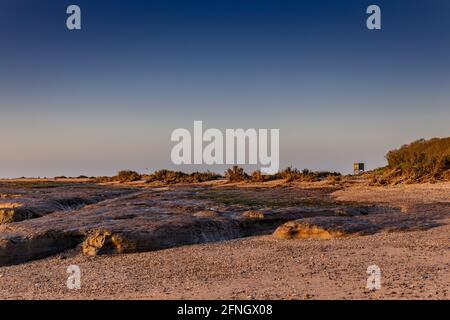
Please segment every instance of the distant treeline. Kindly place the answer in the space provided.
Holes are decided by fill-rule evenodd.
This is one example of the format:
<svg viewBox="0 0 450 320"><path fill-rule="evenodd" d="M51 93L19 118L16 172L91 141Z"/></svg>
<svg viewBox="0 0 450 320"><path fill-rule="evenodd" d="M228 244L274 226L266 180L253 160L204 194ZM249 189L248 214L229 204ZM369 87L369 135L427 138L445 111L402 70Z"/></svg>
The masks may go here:
<svg viewBox="0 0 450 320"><path fill-rule="evenodd" d="M373 171L373 182L377 184L407 183L422 182L450 181L450 137L445 138L434 138L429 140L421 139L403 146L396 150L389 151L386 156L388 163L386 167Z"/></svg>

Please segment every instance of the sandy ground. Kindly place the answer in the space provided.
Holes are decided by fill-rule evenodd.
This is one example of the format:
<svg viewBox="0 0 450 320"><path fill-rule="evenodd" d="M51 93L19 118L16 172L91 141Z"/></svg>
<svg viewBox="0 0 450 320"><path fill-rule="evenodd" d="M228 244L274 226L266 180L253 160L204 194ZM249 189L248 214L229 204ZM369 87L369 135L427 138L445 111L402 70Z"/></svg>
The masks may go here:
<svg viewBox="0 0 450 320"><path fill-rule="evenodd" d="M194 245L150 252L107 256L87 257L74 250L46 259L0 268L0 298L5 299L449 299L450 275L450 183L443 184L390 187L372 187L360 184L335 192L334 196L340 200L385 203L401 207L406 215L421 209L420 205L429 204L428 209L439 218L437 226L427 230L391 233L384 231L373 235L327 240L280 240L268 235L209 244ZM67 266L76 264L81 268L81 290L69 290L66 285L67 277ZM369 265L377 265L381 270L381 289L373 291L366 289Z"/></svg>

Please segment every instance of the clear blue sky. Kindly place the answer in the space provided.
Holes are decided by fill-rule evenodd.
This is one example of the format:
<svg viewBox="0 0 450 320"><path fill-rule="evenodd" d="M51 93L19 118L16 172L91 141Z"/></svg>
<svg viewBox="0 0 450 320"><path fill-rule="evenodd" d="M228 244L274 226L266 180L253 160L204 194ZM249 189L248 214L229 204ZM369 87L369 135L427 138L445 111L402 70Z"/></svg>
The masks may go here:
<svg viewBox="0 0 450 320"><path fill-rule="evenodd" d="M384 155L390 149L420 138L450 136L450 2L434 0L347 1L219 0L192 1L44 0L40 1L2 0L0 4L0 177L75 175L111 175L120 169L150 171L160 168L176 168L170 162L170 133L177 128L192 128L193 120L203 120L205 127L228 128L280 128L280 166L350 172L354 161L366 162L368 169L384 165ZM365 28L366 7L377 3L382 9L382 31L370 31ZM82 30L74 32L66 30L66 6L77 3L82 9ZM208 168L187 166L179 168L188 171ZM210 170L223 171L222 166Z"/></svg>

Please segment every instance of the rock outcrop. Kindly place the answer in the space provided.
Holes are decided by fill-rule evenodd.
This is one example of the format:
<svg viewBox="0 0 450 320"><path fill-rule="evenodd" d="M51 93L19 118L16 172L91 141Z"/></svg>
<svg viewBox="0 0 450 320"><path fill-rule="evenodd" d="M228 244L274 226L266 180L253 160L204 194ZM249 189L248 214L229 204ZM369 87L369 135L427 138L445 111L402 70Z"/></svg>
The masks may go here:
<svg viewBox="0 0 450 320"><path fill-rule="evenodd" d="M313 218L305 218L287 222L277 228L273 234L274 238L285 239L329 239L352 235L363 235L373 233L377 228L369 221L354 218L342 217L315 217Z"/></svg>
<svg viewBox="0 0 450 320"><path fill-rule="evenodd" d="M13 220L21 216L21 221L0 224L0 266L19 263L56 254L64 250L77 247L86 255L117 254L164 249L184 245L226 240L255 235L270 234L279 226L289 221L296 220L279 228L276 234L284 238L306 237L327 238L366 231L368 225L355 223L353 219L364 216L366 212L375 212L376 208L346 210L344 206L317 205L281 207L272 208L241 204L226 204L214 199L193 197L202 189L184 188L179 187L171 189L135 189L131 192L120 190L98 190L84 194L84 201L106 200L78 207L79 202L64 201L68 207L61 207L61 200L56 205L47 205L55 200L56 193L49 193L53 197L29 198L22 196L14 201L23 205L4 210L15 210L12 219L9 212L4 214ZM35 204L40 204L45 207L39 216L34 216L35 212L28 208L42 208ZM58 199L67 199L67 190L63 190ZM259 191L254 191L256 196L260 196ZM66 209L72 206L77 206L71 210ZM219 191L214 191L216 198Z"/></svg>
<svg viewBox="0 0 450 320"><path fill-rule="evenodd" d="M115 190L93 189L84 189L65 190L64 192L57 192L57 190L50 190L45 193L41 190L38 192L30 192L14 196L14 202L0 200L0 224L16 222L39 217L58 211L69 211L78 209L84 206L96 203L130 193L132 190ZM6 196L2 199L8 199Z"/></svg>

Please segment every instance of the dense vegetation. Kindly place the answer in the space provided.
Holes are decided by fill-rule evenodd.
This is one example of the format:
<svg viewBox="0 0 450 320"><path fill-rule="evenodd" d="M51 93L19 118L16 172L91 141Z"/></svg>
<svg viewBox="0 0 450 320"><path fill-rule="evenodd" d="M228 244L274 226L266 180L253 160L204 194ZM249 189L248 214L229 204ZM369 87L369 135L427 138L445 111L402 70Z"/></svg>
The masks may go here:
<svg viewBox="0 0 450 320"><path fill-rule="evenodd" d="M266 175L262 174L260 170L254 171L250 176L245 173L243 169L237 166L232 167L225 172L225 177L228 181L233 182L243 181L262 182L274 180L283 179L288 182L297 181L303 181L310 182L333 178L334 181L338 181L342 175L336 172L320 171L313 171L306 169L304 169L301 171L295 168L289 167L275 174L271 175Z"/></svg>
<svg viewBox="0 0 450 320"><path fill-rule="evenodd" d="M389 151L386 156L388 163L387 167L381 169L374 173L373 182L380 184L395 183L432 182L450 180L450 137L446 138L435 138L428 140L421 139L403 146L396 150Z"/></svg>
<svg viewBox="0 0 450 320"><path fill-rule="evenodd" d="M141 175L138 173L134 171L124 170L120 171L119 171L117 175L117 180L121 182L129 182L136 181L141 179Z"/></svg>
<svg viewBox="0 0 450 320"><path fill-rule="evenodd" d="M205 172L195 172L190 174L180 171L174 171L165 169L156 171L152 174L140 174L134 171L128 170L119 171L117 175L113 177L99 177L94 180L99 183L116 182L124 183L138 181L149 183L154 182L161 182L169 184L182 183L196 183L221 179L225 179L229 182L265 182L280 179L284 179L288 182L297 181L317 181L327 179L337 182L340 180L341 173L321 171L316 172L305 169L301 171L295 168L289 167L273 175L265 175L259 170L254 171L251 175L247 174L244 169L238 166L233 166L225 171L224 176L209 171Z"/></svg>
<svg viewBox="0 0 450 320"><path fill-rule="evenodd" d="M195 172L190 174L180 171L164 170L166 169L156 171L152 174L148 175L140 174L134 171L126 170L119 171L117 175L113 177L98 177L95 181L100 183L111 182L117 181L123 183L137 181L141 180L147 183L154 182L163 182L168 184L179 183L196 183L219 179L223 176L208 171L206 172Z"/></svg>
<svg viewBox="0 0 450 320"><path fill-rule="evenodd" d="M152 174L147 177L147 182L151 182L155 181L169 183L196 183L208 181L215 180L222 178L220 175L208 171L206 172L196 172L189 174L179 171L163 170L159 170Z"/></svg>
<svg viewBox="0 0 450 320"><path fill-rule="evenodd" d="M341 177L341 174L336 172L322 171L313 171L306 169L304 169L301 171L295 168L289 167L280 172L274 175L273 178L278 179L286 179L288 182L293 181L303 181L310 182L322 180L326 178L335 177Z"/></svg>
<svg viewBox="0 0 450 320"><path fill-rule="evenodd" d="M243 168L237 166L233 166L233 167L226 170L225 173L225 178L230 182L238 182L242 181L249 180L250 177L246 174Z"/></svg>

